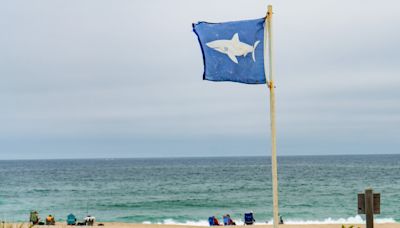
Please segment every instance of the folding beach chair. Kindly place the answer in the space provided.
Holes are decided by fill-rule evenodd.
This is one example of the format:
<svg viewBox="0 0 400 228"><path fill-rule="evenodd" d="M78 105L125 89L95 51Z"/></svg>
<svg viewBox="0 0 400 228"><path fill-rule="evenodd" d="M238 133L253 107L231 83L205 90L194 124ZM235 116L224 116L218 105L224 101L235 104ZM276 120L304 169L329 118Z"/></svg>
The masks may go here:
<svg viewBox="0 0 400 228"><path fill-rule="evenodd" d="M94 217L90 215L88 215L85 219L86 226L93 226L95 221L95 217Z"/></svg>
<svg viewBox="0 0 400 228"><path fill-rule="evenodd" d="M210 226L214 226L214 216L210 217L209 216L208 221Z"/></svg>
<svg viewBox="0 0 400 228"><path fill-rule="evenodd" d="M215 216L211 216L210 218L209 216L208 222L209 220L209 225L212 226L219 226L220 225L218 220Z"/></svg>
<svg viewBox="0 0 400 228"><path fill-rule="evenodd" d="M76 220L77 222L76 216L72 214L69 214L67 217L67 225L76 225Z"/></svg>
<svg viewBox="0 0 400 228"><path fill-rule="evenodd" d="M245 225L253 225L255 221L253 214L254 213L245 213L244 216L244 221Z"/></svg>

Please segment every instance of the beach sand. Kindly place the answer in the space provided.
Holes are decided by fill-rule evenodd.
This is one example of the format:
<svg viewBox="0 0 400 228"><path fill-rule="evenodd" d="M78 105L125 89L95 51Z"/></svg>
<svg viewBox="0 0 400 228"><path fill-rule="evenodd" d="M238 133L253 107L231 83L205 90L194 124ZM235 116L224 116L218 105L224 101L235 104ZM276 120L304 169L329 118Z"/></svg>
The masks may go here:
<svg viewBox="0 0 400 228"><path fill-rule="evenodd" d="M119 227L124 228L180 228L184 227L193 228L199 227L200 226L180 225L159 225L137 224L115 223L106 223L105 226L115 228ZM342 224L307 224L303 225L289 224L287 225L281 225L278 227L287 228L337 228L341 228ZM374 227L381 228L400 228L400 224L397 224L390 223L386 224L378 224L374 225ZM262 228L272 228L272 225L254 225L249 227ZM361 228L365 228L365 225L356 225L355 223L355 228L359 227ZM250 226L237 225L239 226L234 226L237 227L248 227ZM347 224L349 225L344 225L347 227L351 225L352 224Z"/></svg>
<svg viewBox="0 0 400 228"><path fill-rule="evenodd" d="M104 226L97 226L97 224L93 227L98 227L121 228L185 228L183 227L191 228L206 227L204 226L178 225L168 225L146 224L140 224L122 223L118 223L112 222L114 223L104 223L103 222ZM340 228L343 226L340 224L303 224L299 225L295 224L289 224L285 225L281 225L278 227L285 228ZM400 223L387 223L383 224L375 224L374 227L379 228L400 228ZM79 226L68 226L64 223L59 223L54 226L36 226L34 227L53 228L81 227ZM260 228L272 228L272 225L255 225L250 227ZM350 225L354 225L354 228L365 228L365 225L355 224L345 224L346 227L349 227ZM21 224L13 224L13 228L19 228ZM249 226L238 225L232 227L249 227ZM28 227L26 224L23 228ZM4 226L7 227L9 226Z"/></svg>

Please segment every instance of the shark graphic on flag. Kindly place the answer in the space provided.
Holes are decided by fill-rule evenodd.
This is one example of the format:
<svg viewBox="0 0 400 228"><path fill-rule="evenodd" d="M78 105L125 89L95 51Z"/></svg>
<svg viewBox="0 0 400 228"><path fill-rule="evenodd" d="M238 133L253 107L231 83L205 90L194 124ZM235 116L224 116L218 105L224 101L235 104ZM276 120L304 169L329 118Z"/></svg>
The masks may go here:
<svg viewBox="0 0 400 228"><path fill-rule="evenodd" d="M234 22L216 23L200 22L193 25L193 29L197 36L203 53L204 69L203 79L213 81L228 81L252 84L266 84L264 64L264 45L262 41L264 40L264 28L265 18L239 21Z"/></svg>
<svg viewBox="0 0 400 228"><path fill-rule="evenodd" d="M206 43L207 46L216 50L222 53L227 54L230 59L237 64L238 64L238 60L237 60L236 56L241 56L242 54L245 58L248 53L252 53L252 57L254 62L255 62L255 50L257 46L260 41L258 39L255 43L253 47L245 43L240 42L239 38L238 33L235 33L231 40L218 40Z"/></svg>

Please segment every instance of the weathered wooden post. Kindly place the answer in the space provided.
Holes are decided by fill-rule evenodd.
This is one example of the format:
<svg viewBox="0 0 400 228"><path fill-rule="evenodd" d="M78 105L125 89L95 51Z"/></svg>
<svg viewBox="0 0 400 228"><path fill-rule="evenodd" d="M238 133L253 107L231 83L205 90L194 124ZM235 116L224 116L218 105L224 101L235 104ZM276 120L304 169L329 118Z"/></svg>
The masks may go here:
<svg viewBox="0 0 400 228"><path fill-rule="evenodd" d="M380 214L380 193L373 193L373 192L372 188L367 188L364 193L359 193L358 196L358 214L365 214L366 216L366 228L373 228L373 215L376 214Z"/></svg>
<svg viewBox="0 0 400 228"><path fill-rule="evenodd" d="M365 205L366 223L366 228L373 228L373 190L370 188L365 190Z"/></svg>

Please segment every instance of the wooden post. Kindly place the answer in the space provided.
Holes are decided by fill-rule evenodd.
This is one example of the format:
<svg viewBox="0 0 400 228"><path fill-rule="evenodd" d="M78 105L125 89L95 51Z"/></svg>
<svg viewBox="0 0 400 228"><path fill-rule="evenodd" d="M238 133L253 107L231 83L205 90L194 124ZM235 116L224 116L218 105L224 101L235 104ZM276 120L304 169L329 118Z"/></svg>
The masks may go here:
<svg viewBox="0 0 400 228"><path fill-rule="evenodd" d="M276 114L275 105L275 90L274 79L273 62L272 27L272 5L268 5L268 10L266 19L266 28L268 36L269 63L269 82L267 81L268 86L270 91L270 105L271 127L271 152L272 174L272 182L273 204L273 227L278 228L279 220L278 194L278 189L277 166L276 143L276 119L275 112ZM264 51L265 53L266 46L264 46ZM268 38L264 37L264 40ZM264 58L266 57L264 54Z"/></svg>
<svg viewBox="0 0 400 228"><path fill-rule="evenodd" d="M373 190L370 188L369 188L365 190L365 205L366 223L366 228L373 228L373 215L374 211L373 206Z"/></svg>

